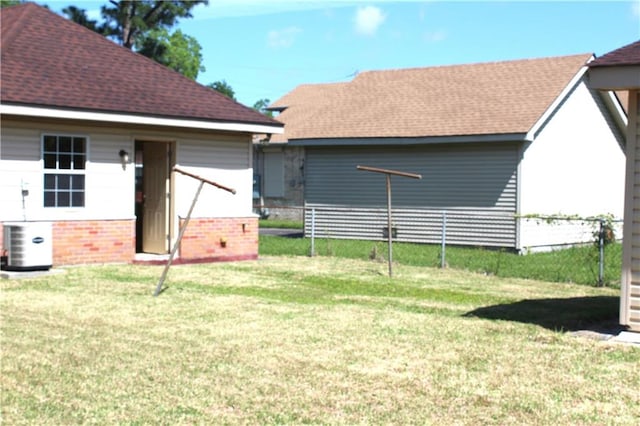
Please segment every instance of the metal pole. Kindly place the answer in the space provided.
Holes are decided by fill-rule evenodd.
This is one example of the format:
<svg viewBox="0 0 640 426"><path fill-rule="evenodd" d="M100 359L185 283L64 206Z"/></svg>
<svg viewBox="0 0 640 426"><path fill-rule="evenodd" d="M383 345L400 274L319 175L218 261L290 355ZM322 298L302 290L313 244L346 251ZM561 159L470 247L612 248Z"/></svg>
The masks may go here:
<svg viewBox="0 0 640 426"><path fill-rule="evenodd" d="M392 277L393 274L392 269L392 223L391 200L391 176L388 172L386 175L387 203L387 217L388 239L388 263L389 277Z"/></svg>
<svg viewBox="0 0 640 426"><path fill-rule="evenodd" d="M599 273L598 282L599 286L603 286L604 282L604 246L605 232L604 221L600 219L599 223L600 227L599 232Z"/></svg>
<svg viewBox="0 0 640 426"><path fill-rule="evenodd" d="M446 259L445 261L446 255L445 253L446 249L446 238L447 220L447 216L446 211L443 211L442 218L442 231L441 252L441 267L443 270L446 266Z"/></svg>
<svg viewBox="0 0 640 426"><path fill-rule="evenodd" d="M197 191L193 200L190 208L186 217L183 225L180 229L178 237L171 251L170 256L161 276L154 293L154 297L157 297L160 293L162 289L163 284L165 280L170 266L180 244L182 238L186 229L192 213L200 193L204 185L205 181L201 180Z"/></svg>
<svg viewBox="0 0 640 426"><path fill-rule="evenodd" d="M311 215L311 251L310 256L313 257L315 256L315 208L312 208Z"/></svg>

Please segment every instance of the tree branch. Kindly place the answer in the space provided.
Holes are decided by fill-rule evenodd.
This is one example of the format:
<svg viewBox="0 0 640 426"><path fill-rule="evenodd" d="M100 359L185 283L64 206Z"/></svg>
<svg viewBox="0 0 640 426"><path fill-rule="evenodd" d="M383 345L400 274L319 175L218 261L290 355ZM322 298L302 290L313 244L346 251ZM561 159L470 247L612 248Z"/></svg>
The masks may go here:
<svg viewBox="0 0 640 426"><path fill-rule="evenodd" d="M163 2L161 1L157 1L151 9L147 12L143 18L143 20L148 26L148 20L163 6Z"/></svg>

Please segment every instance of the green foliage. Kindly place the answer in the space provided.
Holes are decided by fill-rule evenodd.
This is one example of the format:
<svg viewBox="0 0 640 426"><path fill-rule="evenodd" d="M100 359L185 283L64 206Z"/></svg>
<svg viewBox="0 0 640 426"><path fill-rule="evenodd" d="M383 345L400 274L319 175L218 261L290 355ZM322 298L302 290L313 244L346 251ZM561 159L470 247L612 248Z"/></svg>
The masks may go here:
<svg viewBox="0 0 640 426"><path fill-rule="evenodd" d="M598 284L598 247L593 244L554 251L521 255L504 250L446 246L446 263L451 268L479 272L489 275L543 280L553 282L562 282L594 285ZM359 240L323 239L316 239L316 254L323 256L330 256L357 259L371 259L374 244L376 259L386 258L387 247L385 243ZM393 243L393 258L395 263L414 266L440 267L440 245L401 243ZM260 255L278 255L305 256L309 254L310 246L310 238L289 238L261 235L260 240ZM620 278L622 251L621 243L611 243L606 249L604 268L604 284L613 287L619 286Z"/></svg>
<svg viewBox="0 0 640 426"><path fill-rule="evenodd" d="M266 98L258 100L254 103L253 108L255 110L267 116L272 118L273 116L273 111L268 110L267 108L270 104L270 100Z"/></svg>
<svg viewBox="0 0 640 426"><path fill-rule="evenodd" d="M151 0L144 0L128 1L123 0L119 1L111 1L105 6L101 6L101 14L104 21L99 27L102 33L107 36L112 37L125 47L135 49L148 35L153 30L170 29L182 18L192 18L191 11L197 4L207 4L208 0L173 0L169 1Z"/></svg>
<svg viewBox="0 0 640 426"><path fill-rule="evenodd" d="M593 230L592 234L594 239L594 244L599 245L601 235L601 231L605 246L616 241L615 231L615 222L618 221L612 213L598 215L585 217L577 215L557 214L550 215L534 214L519 215L517 217L525 219L531 219L551 225L558 224L565 222L577 222L583 224L590 224Z"/></svg>
<svg viewBox="0 0 640 426"><path fill-rule="evenodd" d="M214 90L215 90L233 100L236 100L235 95L235 93L232 87L224 80L220 80L209 84L207 86Z"/></svg>
<svg viewBox="0 0 640 426"><path fill-rule="evenodd" d="M193 79L197 77L198 72L203 71L201 51L201 47L195 38L186 35L178 30L170 34L169 30L176 25L179 19L192 17L191 12L194 7L199 4L208 4L208 0L176 0L166 1L140 0L134 1L112 0L101 7L102 22L88 18L86 10L75 6L69 6L63 9L63 13L71 20L111 39L125 47L136 51Z"/></svg>
<svg viewBox="0 0 640 426"><path fill-rule="evenodd" d="M0 8L9 7L7 6L12 6L24 3L27 1L25 0L0 0Z"/></svg>
<svg viewBox="0 0 640 426"><path fill-rule="evenodd" d="M89 19L87 15L86 10L75 6L73 4L62 9L63 14L70 20L87 28L95 32L102 33L101 27L100 29L96 20Z"/></svg>
<svg viewBox="0 0 640 426"><path fill-rule="evenodd" d="M201 46L194 37L184 34L181 30L177 30L170 35L165 28L152 30L142 43L139 53L152 58L158 62L180 73L193 80L195 80L200 72L205 71L205 68L202 64Z"/></svg>

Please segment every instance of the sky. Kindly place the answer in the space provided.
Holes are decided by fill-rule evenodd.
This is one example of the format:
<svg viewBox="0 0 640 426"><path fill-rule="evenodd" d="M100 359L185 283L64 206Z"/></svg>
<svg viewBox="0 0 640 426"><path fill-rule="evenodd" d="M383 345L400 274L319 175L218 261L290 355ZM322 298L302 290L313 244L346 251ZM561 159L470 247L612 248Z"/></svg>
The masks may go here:
<svg viewBox="0 0 640 426"><path fill-rule="evenodd" d="M201 45L205 71L200 73L197 80L203 84L224 80L232 87L239 102L252 107L260 99L277 100L300 84L346 82L362 71L436 66L591 53L598 56L640 39L640 0L608 1L455 1L277 0L210 0L208 5L194 7L193 18L182 20L177 27L187 34L196 38ZM91 17L98 18L100 5L107 2L75 0L44 0L55 12L70 4L86 9Z"/></svg>

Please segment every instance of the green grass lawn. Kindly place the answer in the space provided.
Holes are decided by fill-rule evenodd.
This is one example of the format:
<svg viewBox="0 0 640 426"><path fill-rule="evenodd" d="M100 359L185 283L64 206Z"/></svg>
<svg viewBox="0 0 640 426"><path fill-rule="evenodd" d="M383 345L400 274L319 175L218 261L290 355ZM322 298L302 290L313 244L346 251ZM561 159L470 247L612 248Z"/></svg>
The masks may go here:
<svg viewBox="0 0 640 426"><path fill-rule="evenodd" d="M271 218L267 219L259 219L259 226L263 228L270 228L291 229L303 229L303 222L299 221L284 219L278 219Z"/></svg>
<svg viewBox="0 0 640 426"><path fill-rule="evenodd" d="M448 267L499 276L535 279L556 282L566 282L593 285L598 284L599 252L594 245L543 253L536 253L523 256L508 251L450 246L446 248L445 260ZM315 254L322 256L331 256L365 260L373 258L383 261L387 258L387 244L382 242L355 240L315 239ZM437 267L441 265L441 249L438 245L401 243L393 243L393 257L394 263L417 266ZM260 239L260 253L266 255L291 255L302 256L309 255L311 243L310 238L291 238L262 235ZM607 245L605 253L604 284L614 288L619 288L620 283L622 247L620 243Z"/></svg>
<svg viewBox="0 0 640 426"><path fill-rule="evenodd" d="M126 265L72 267L63 274L32 279L0 281L0 316L2 360L0 367L0 405L3 424L400 424L637 424L640 413L640 349L572 335L564 331L611 325L617 318L618 292L614 289L498 277L464 271L397 264L394 279L387 278L385 262L327 257L262 256L259 261L172 267L165 285L169 287L157 298L151 297L163 268Z"/></svg>

